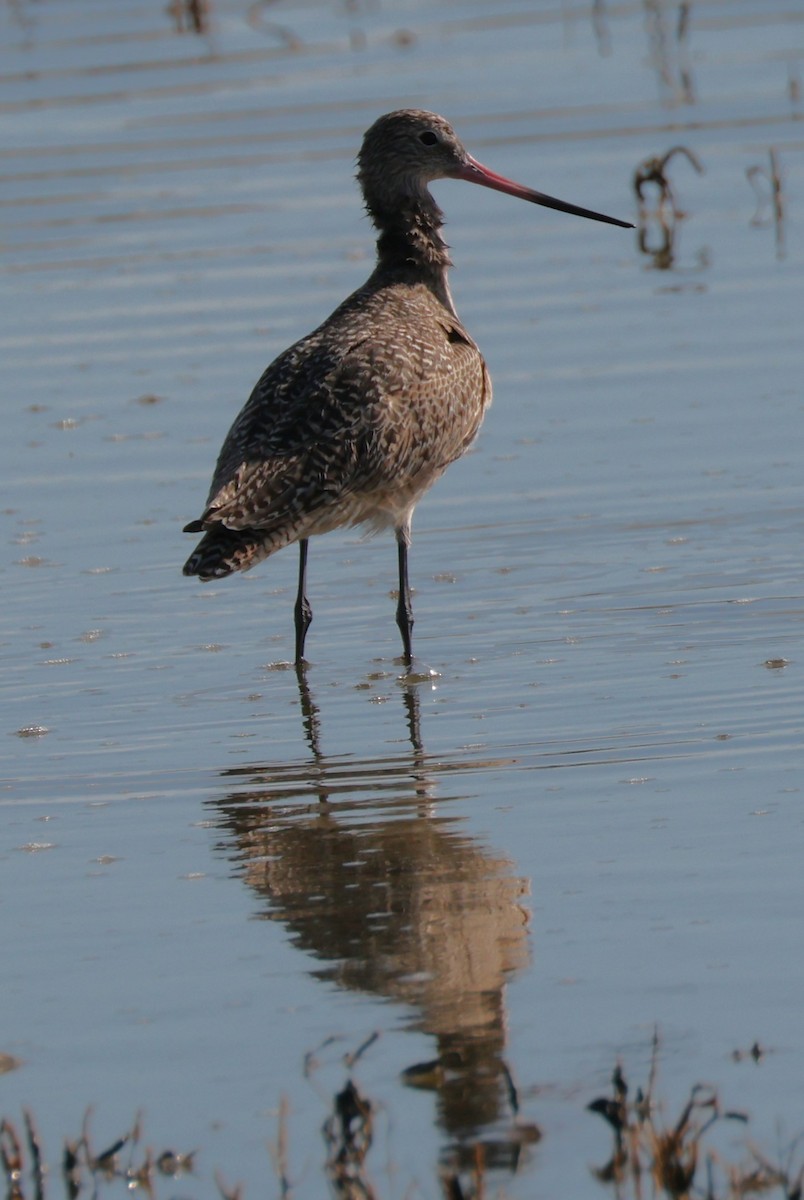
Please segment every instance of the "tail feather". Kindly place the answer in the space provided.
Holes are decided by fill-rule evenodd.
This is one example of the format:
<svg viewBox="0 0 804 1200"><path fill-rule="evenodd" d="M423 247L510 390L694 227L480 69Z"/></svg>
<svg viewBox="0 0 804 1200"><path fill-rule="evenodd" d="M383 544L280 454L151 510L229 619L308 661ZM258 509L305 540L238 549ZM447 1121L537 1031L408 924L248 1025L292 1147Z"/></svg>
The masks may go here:
<svg viewBox="0 0 804 1200"><path fill-rule="evenodd" d="M223 578L238 571L245 571L265 557L275 548L258 530L230 530L219 524L207 532L183 566L184 576L197 576L204 581ZM197 530L188 527L188 531L193 532Z"/></svg>

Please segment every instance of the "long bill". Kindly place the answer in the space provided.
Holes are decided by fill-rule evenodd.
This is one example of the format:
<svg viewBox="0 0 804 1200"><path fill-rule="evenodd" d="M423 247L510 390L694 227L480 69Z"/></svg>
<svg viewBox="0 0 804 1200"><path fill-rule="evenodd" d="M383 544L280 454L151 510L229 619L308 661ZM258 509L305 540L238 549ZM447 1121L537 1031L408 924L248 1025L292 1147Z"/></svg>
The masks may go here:
<svg viewBox="0 0 804 1200"><path fill-rule="evenodd" d="M634 228L633 224L581 207L571 204L519 184L490 170L468 154L466 160L456 174L457 178L503 192L536 204L556 210L625 228Z"/></svg>

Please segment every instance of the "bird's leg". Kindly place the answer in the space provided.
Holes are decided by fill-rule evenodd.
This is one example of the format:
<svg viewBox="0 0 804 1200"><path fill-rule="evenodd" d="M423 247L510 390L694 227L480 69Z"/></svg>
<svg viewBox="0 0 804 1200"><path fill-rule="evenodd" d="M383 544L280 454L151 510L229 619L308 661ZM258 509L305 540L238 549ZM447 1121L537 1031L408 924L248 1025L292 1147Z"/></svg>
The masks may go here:
<svg viewBox="0 0 804 1200"><path fill-rule="evenodd" d="M396 533L398 548L399 585L396 619L403 641L403 655L406 665L410 667L412 660L412 644L411 635L414 622L408 574L408 565L407 556L410 543L410 525L407 523L397 528Z"/></svg>
<svg viewBox="0 0 804 1200"><path fill-rule="evenodd" d="M301 539L299 543L300 556L299 565L298 588L294 612L296 638L295 643L295 661L297 665L303 664L304 658L304 647L307 632L312 621L312 609L306 594L306 582L308 539Z"/></svg>

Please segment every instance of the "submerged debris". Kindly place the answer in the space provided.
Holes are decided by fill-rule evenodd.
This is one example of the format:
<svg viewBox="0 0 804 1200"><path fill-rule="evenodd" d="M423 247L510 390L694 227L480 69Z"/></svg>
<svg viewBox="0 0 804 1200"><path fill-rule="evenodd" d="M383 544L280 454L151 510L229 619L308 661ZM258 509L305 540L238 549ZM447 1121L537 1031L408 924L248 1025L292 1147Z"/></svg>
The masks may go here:
<svg viewBox="0 0 804 1200"><path fill-rule="evenodd" d="M734 1062L739 1062L749 1058L758 1064L762 1061L768 1052L767 1048L761 1045L757 1039L747 1050L737 1048L732 1052L731 1057Z"/></svg>

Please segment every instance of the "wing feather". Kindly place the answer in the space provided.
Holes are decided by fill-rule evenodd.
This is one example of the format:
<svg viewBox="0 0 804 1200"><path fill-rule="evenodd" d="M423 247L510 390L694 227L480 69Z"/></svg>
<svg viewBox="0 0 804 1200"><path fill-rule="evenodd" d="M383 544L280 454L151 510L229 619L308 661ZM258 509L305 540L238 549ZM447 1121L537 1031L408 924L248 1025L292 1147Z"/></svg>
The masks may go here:
<svg viewBox="0 0 804 1200"><path fill-rule="evenodd" d="M352 297L321 327L291 347L267 368L230 430L219 455L205 512L192 529L208 529L220 523L231 529L278 530L336 504L342 505L350 495L401 485L429 473L433 479L468 447L479 426L484 405L478 406L478 387L491 398L486 369L477 347L440 305L430 321L422 320L421 295L411 304L410 289L400 289L400 295L382 296L382 326L394 330L387 339L371 320L374 297Z"/></svg>

